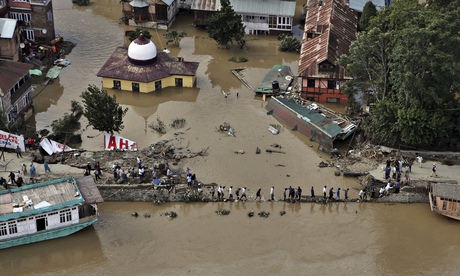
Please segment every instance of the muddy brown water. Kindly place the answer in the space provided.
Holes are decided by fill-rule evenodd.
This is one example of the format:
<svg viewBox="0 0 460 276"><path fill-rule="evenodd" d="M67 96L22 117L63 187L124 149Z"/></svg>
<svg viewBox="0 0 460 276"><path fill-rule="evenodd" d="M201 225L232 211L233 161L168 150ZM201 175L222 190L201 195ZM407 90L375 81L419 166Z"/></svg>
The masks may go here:
<svg viewBox="0 0 460 276"><path fill-rule="evenodd" d="M427 204L399 205L344 203L327 205L313 204L256 203L252 201L245 203L173 204L157 206L150 203L102 203L100 221L91 227L69 237L0 251L1 275L35 275L235 275L280 275L295 273L299 275L331 273L343 275L455 275L460 265L457 256L459 249L458 222L431 213ZM177 117L186 119L182 143L194 151L209 147L207 156L182 161L172 169L181 170L188 166L204 182L230 186L247 186L249 198L260 188L266 200L270 186L275 186L277 199L281 197L283 187L301 185L306 195L313 185L318 195L323 185L351 188L351 197L357 197L355 180L334 176L332 168L317 168L322 156L313 150L318 146L303 137L284 128L277 137L267 131L268 124L279 123L266 113L264 102L241 84L230 72L231 68L247 67L243 73L251 85L256 87L273 64L290 65L293 71L297 71L298 55L278 52L276 37L252 36L245 50L220 50L203 30L194 29L190 16L182 16L173 26L189 34L178 47L166 45L161 31L152 30L152 39L159 50L167 46L173 56L182 56L187 60L200 62L197 78L197 89L170 88L148 95L117 91L108 91L117 95L118 101L129 109L121 135L145 147L162 139L174 139L174 129L161 137L149 130L148 125L158 117L167 123ZM124 30L131 29L119 24L121 8L118 0L97 0L87 7L78 7L67 1L54 1L56 33L77 44L68 58L73 64L63 69L59 78L46 87L37 86L35 104L37 129L45 128L68 111L72 100L81 101L79 96L89 84L100 85L101 80L95 75L116 47L125 44ZM88 127L82 132L84 149L102 151L102 135ZM214 130L224 122L229 122L236 130L236 137L229 137ZM281 144L286 154L269 154L264 151L274 143ZM270 218L247 217L249 210L271 212ZM171 220L159 214L168 211L177 211L178 218ZM227 60L231 57L248 57L248 63L234 63ZM232 214L226 216L215 215L217 209L230 209ZM141 214L137 219L130 215L134 210ZM256 146L262 148L262 154L255 155ZM232 93L226 100L221 90ZM238 150L244 150L246 154L233 154ZM287 211L285 216L278 215L281 210ZM152 214L150 218L143 218L144 213Z"/></svg>

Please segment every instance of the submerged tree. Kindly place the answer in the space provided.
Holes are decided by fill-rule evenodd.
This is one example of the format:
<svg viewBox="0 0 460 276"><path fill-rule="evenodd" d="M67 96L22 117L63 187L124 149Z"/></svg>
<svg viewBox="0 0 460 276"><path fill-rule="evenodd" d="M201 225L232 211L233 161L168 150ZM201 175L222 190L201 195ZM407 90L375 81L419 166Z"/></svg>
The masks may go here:
<svg viewBox="0 0 460 276"><path fill-rule="evenodd" d="M300 53L301 47L301 43L296 37L292 36L285 36L280 43L279 48L280 51L287 52L295 52Z"/></svg>
<svg viewBox="0 0 460 276"><path fill-rule="evenodd" d="M172 30L168 30L166 34L164 34L164 37L172 41L177 47L179 44L181 39L186 36L186 33L184 32Z"/></svg>
<svg viewBox="0 0 460 276"><path fill-rule="evenodd" d="M58 120L54 120L51 125L53 134L49 136L50 138L57 141L61 143L70 144L75 144L81 142L81 134L75 134L75 132L79 130L81 126L79 121L83 113L83 108L77 101L71 101L71 114L65 113L63 117L59 118Z"/></svg>
<svg viewBox="0 0 460 276"><path fill-rule="evenodd" d="M109 96L106 90L100 89L94 85L89 85L86 91L83 92L81 96L83 99L84 107L84 111L83 115L88 119L88 124L98 131L105 132L112 134L115 132L119 133L124 128L123 123L123 117L127 114L128 108L123 109L116 101L116 95Z"/></svg>
<svg viewBox="0 0 460 276"><path fill-rule="evenodd" d="M245 43L245 30L242 21L241 16L235 13L231 5L229 0L221 0L221 9L212 16L209 19L207 23L207 29L209 36L213 39L220 45L227 47L228 43L233 43L234 40L241 46L239 47L244 47Z"/></svg>
<svg viewBox="0 0 460 276"><path fill-rule="evenodd" d="M145 29L140 28L136 28L136 30L130 34L129 40L132 41L138 38L141 33L147 38L150 39L151 37L151 35L149 31Z"/></svg>

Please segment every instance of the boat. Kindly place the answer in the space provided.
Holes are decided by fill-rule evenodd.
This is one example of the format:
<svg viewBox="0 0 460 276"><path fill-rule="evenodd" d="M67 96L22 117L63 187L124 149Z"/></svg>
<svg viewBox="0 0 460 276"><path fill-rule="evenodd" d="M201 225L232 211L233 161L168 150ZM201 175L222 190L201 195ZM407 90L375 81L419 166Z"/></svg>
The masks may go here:
<svg viewBox="0 0 460 276"><path fill-rule="evenodd" d="M451 183L430 183L430 187L429 198L431 211L456 220L460 220L460 186L456 180Z"/></svg>
<svg viewBox="0 0 460 276"><path fill-rule="evenodd" d="M0 191L0 249L33 243L52 239L67 236L85 228L95 223L98 219L98 212L97 203L103 202L102 197L92 177L87 176L79 178L67 177L39 183L32 184Z"/></svg>
<svg viewBox="0 0 460 276"><path fill-rule="evenodd" d="M280 96L276 97L271 97L266 106L267 114L273 116L289 127L301 133L309 138L313 141L317 142L326 149L330 151L334 148L333 144L335 140L345 140L357 130L357 125L353 124L345 115L335 112L317 103L310 103L303 100L299 101L289 97Z"/></svg>

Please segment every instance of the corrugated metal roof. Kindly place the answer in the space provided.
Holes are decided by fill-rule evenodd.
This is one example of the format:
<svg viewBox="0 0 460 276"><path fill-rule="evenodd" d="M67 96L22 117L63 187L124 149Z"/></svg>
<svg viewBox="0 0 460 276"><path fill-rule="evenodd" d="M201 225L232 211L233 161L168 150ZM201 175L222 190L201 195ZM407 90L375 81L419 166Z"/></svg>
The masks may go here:
<svg viewBox="0 0 460 276"><path fill-rule="evenodd" d="M123 47L118 47L96 75L99 77L104 77L124 80L128 80L147 83L173 75L195 76L199 63L195 62L176 61L165 53L161 52L157 53L157 59L155 63L150 65L133 65L128 59L127 48Z"/></svg>
<svg viewBox="0 0 460 276"><path fill-rule="evenodd" d="M357 16L346 6L339 1L333 0L324 0L323 5L319 6L316 1L313 1L307 11L303 38L298 71L300 76L314 76L318 75L318 64L327 61L335 66L340 56L344 54L348 54L349 47L352 41L356 39ZM337 66L334 75L338 78L344 78L344 69ZM308 34L312 34L312 38L308 38Z"/></svg>
<svg viewBox="0 0 460 276"><path fill-rule="evenodd" d="M371 1L376 7L377 9L378 10L384 7L385 5L385 0L349 0L349 6L350 8L360 12L364 11L363 10L363 8L367 2Z"/></svg>
<svg viewBox="0 0 460 276"><path fill-rule="evenodd" d="M192 2L191 9L191 10L210 11L216 11L221 9L221 5L220 0L195 0Z"/></svg>
<svg viewBox="0 0 460 276"><path fill-rule="evenodd" d="M0 18L0 38L5 38L9 39L13 38L16 26L17 20L15 19Z"/></svg>
<svg viewBox="0 0 460 276"><path fill-rule="evenodd" d="M269 0L230 0L232 6L234 11L239 14L245 13L246 14L264 14L268 15L293 16L295 15L296 3L295 1L270 0Z"/></svg>
<svg viewBox="0 0 460 276"><path fill-rule="evenodd" d="M460 185L458 184L444 183L432 183L432 192L433 196L440 197L447 199L456 200L460 200Z"/></svg>
<svg viewBox="0 0 460 276"><path fill-rule="evenodd" d="M269 71L262 81L261 83L255 91L257 93L265 93L269 94L273 93L272 85L274 81L278 81L279 86L280 90L280 93L285 93L292 82L293 78L293 74L290 67L285 65L274 65Z"/></svg>

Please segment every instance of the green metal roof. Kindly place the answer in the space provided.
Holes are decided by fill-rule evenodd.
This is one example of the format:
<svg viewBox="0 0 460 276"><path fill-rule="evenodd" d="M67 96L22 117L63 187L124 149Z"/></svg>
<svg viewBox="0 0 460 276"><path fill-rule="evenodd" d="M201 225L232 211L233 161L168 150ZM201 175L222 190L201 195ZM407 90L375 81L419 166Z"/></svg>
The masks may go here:
<svg viewBox="0 0 460 276"><path fill-rule="evenodd" d="M269 94L273 93L272 85L273 81L278 81L280 89L281 94L285 93L290 85L293 79L293 74L289 66L283 65L274 65L269 71L260 84L257 89L253 90L257 93L265 93Z"/></svg>
<svg viewBox="0 0 460 276"><path fill-rule="evenodd" d="M326 117L319 113L315 110L311 110L304 106L297 104L293 99L281 98L273 98L270 100L277 100L298 114L298 116L300 115L302 120L306 121L306 122L314 125L320 130L330 137L335 137L344 130L339 126L330 118Z"/></svg>

